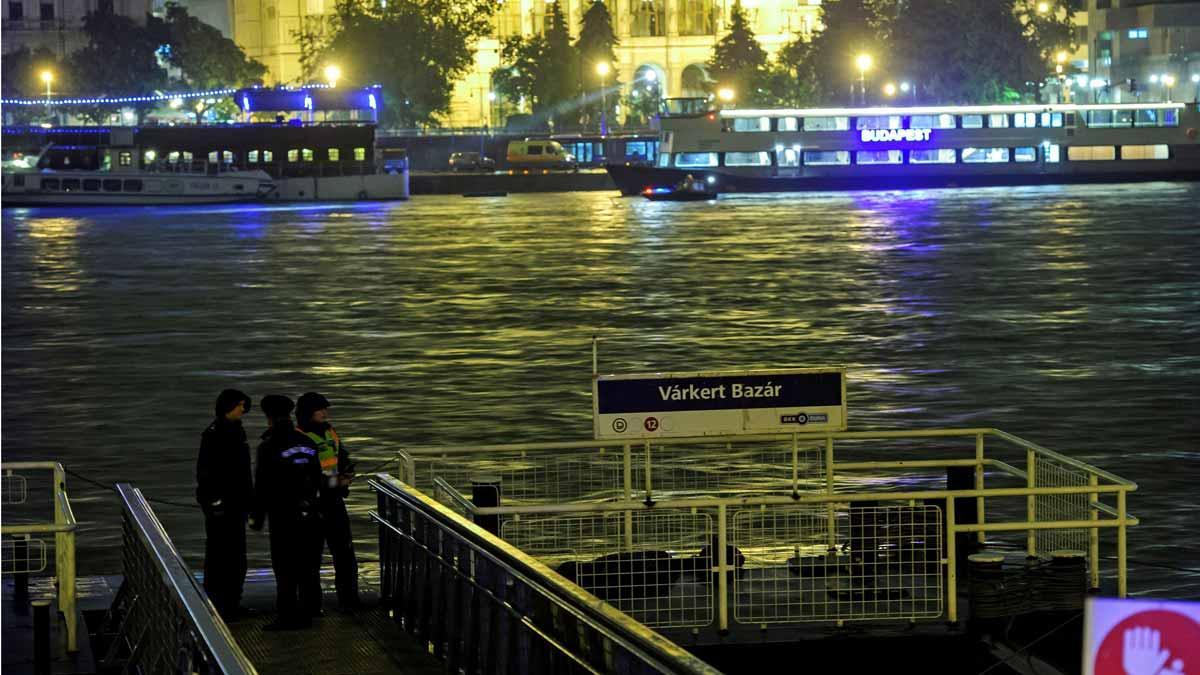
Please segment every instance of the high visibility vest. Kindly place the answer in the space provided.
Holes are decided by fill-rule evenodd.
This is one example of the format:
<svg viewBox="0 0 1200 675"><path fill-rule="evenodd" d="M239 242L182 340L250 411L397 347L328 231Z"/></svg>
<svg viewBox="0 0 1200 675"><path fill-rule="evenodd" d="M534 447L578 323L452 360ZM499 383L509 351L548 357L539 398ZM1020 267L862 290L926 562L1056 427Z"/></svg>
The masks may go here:
<svg viewBox="0 0 1200 675"><path fill-rule="evenodd" d="M340 447L340 439L333 427L326 428L324 437L298 428L297 430L304 434L316 443L321 471L325 475L330 477L338 475L338 451Z"/></svg>

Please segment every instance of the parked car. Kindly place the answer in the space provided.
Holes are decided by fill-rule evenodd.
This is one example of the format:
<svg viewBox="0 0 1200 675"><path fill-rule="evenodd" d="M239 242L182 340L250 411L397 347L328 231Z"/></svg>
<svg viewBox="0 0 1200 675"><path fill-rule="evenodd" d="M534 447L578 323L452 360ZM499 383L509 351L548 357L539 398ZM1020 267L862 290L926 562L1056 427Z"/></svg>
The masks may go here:
<svg viewBox="0 0 1200 675"><path fill-rule="evenodd" d="M478 152L455 152L450 155L449 162L451 170L456 171L471 171L494 170L496 165L495 160Z"/></svg>

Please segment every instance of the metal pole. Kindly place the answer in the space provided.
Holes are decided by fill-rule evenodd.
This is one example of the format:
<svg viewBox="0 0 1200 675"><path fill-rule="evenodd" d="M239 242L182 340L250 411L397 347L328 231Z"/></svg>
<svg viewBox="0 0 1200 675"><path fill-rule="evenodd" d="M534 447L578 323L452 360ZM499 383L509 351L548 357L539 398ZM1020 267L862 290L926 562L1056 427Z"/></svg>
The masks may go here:
<svg viewBox="0 0 1200 675"><path fill-rule="evenodd" d="M718 506L718 537L717 566L719 575L717 584L718 590L718 629L722 632L728 631L728 622L727 581L726 568L727 564L728 536L726 520L726 508L724 504Z"/></svg>
<svg viewBox="0 0 1200 675"><path fill-rule="evenodd" d="M1117 553L1118 561L1118 597L1123 598L1127 596L1127 548L1126 501L1127 491L1123 489L1117 493L1117 508L1119 521L1118 530L1118 549Z"/></svg>
<svg viewBox="0 0 1200 675"><path fill-rule="evenodd" d="M949 623L957 623L957 548L956 543L957 533L955 523L955 499L947 499L946 503L947 549L947 614Z"/></svg>
<svg viewBox="0 0 1200 675"><path fill-rule="evenodd" d="M975 489L980 490L984 489L984 435L979 433L976 437L976 460L974 482ZM976 498L976 522L979 524L985 524L985 498L981 496ZM984 544L986 537L986 533L981 531L977 535L977 541L980 545Z"/></svg>
<svg viewBox="0 0 1200 675"><path fill-rule="evenodd" d="M1096 527L1089 530L1089 550L1090 588L1099 589L1099 531ZM1090 508L1090 519L1095 522L1099 520L1099 510L1093 506L1099 499L1099 493L1092 493L1088 496ZM1089 486L1098 486L1098 476L1092 472L1089 476Z"/></svg>
<svg viewBox="0 0 1200 675"><path fill-rule="evenodd" d="M834 492L834 463L833 440L832 436L827 436L826 440L825 457L826 487L826 491L828 495L832 496ZM827 506L827 545L833 548L836 544L836 515L832 501Z"/></svg>
<svg viewBox="0 0 1200 675"><path fill-rule="evenodd" d="M1037 460L1035 452L1032 448L1026 448L1026 458L1027 488L1031 489L1036 487L1036 472ZM1027 521L1032 524L1036 519L1036 496L1031 494L1026 497L1027 517ZM1036 536L1034 528L1027 531L1027 554L1030 558L1037 554Z"/></svg>
<svg viewBox="0 0 1200 675"><path fill-rule="evenodd" d="M606 98L605 79L604 73L600 77L602 101L602 108L600 118L600 132L602 136L607 134L606 116L607 112Z"/></svg>

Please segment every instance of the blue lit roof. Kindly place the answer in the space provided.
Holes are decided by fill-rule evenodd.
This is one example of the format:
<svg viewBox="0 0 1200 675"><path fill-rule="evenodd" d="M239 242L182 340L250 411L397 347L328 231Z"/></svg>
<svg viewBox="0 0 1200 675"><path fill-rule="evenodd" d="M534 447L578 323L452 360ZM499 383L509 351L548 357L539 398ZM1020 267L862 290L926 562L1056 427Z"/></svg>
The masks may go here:
<svg viewBox="0 0 1200 675"><path fill-rule="evenodd" d="M240 89L232 94L234 102L245 112L268 111L285 111L378 110L383 103L382 88L379 84L367 87L353 88L320 86L296 89L280 88L254 88Z"/></svg>

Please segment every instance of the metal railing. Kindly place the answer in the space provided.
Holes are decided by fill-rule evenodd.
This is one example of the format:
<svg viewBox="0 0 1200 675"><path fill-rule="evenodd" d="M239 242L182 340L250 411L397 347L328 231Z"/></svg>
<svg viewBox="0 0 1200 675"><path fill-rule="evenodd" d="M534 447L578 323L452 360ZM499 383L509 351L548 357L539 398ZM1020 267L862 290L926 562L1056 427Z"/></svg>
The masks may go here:
<svg viewBox="0 0 1200 675"><path fill-rule="evenodd" d="M75 538L77 525L66 489L65 471L59 462L4 462L0 467L3 478L3 498L6 521L12 518L14 505L28 503L28 480L21 472L50 472L52 476L53 521L22 524L3 523L2 529L5 567L4 572L10 574L27 574L44 569L46 562L46 542L33 536L54 534L56 591L59 611L63 614L67 632L67 649L72 652L78 650L77 624ZM19 548L14 537L19 537L24 546ZM17 553L23 547L24 555Z"/></svg>
<svg viewBox="0 0 1200 675"><path fill-rule="evenodd" d="M803 621L958 619L957 550L971 533L981 545L987 537L1020 537L1011 544L1032 556L1067 547L1086 555L1090 585L1099 588L1101 575L1100 532L1115 529L1117 595L1127 595L1127 528L1139 523L1127 510L1127 496L1137 484L996 428L972 428L666 439L640 443L609 441L410 448L400 454L399 475L419 488L433 486L463 513L501 518L503 537L550 565L589 565L576 580L647 625L677 628L695 626L708 612L705 583L716 589L710 596L717 629L727 630L733 621L759 625ZM462 509L471 476L499 476L504 500L501 507ZM968 485L949 490L941 471L966 472ZM894 459L870 459L870 450L881 446ZM602 575L620 574L620 592ZM655 590L668 594L667 603L653 601Z"/></svg>
<svg viewBox="0 0 1200 675"><path fill-rule="evenodd" d="M564 579L534 559L412 487L384 474L369 482L377 494L378 510L370 514L379 524L381 594L401 628L429 645L435 655L445 660L451 672L480 673L673 673L714 674L718 672L696 657Z"/></svg>
<svg viewBox="0 0 1200 675"><path fill-rule="evenodd" d="M104 662L109 668L118 663L135 667L143 672L223 673L227 675L250 675L258 672L237 643L172 543L161 523L139 490L122 482L116 486L123 505L123 562L124 580L113 607L114 619L119 625Z"/></svg>

